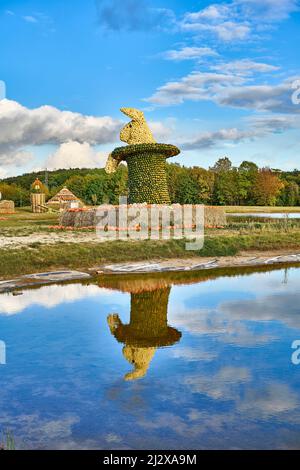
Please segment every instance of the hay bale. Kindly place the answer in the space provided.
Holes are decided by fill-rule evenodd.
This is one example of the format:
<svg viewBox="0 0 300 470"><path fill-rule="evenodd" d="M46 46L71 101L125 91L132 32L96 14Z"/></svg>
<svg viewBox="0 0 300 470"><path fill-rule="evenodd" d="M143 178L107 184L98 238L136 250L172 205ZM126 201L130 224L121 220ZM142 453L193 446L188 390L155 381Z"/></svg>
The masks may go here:
<svg viewBox="0 0 300 470"><path fill-rule="evenodd" d="M0 214L11 214L15 213L15 206L14 201L6 200L2 200L4 201L0 201Z"/></svg>
<svg viewBox="0 0 300 470"><path fill-rule="evenodd" d="M205 227L209 227L214 228L226 226L227 222L226 221L226 214L224 208L220 207L212 206L205 206L204 213Z"/></svg>
<svg viewBox="0 0 300 470"><path fill-rule="evenodd" d="M91 208L87 209L69 209L60 214L60 225L64 227L73 227L77 228L86 227L95 227L99 221L99 213L97 217L97 208ZM222 227L226 225L226 216L224 208L211 206L204 206L204 225L211 228ZM117 211L118 213L120 206L103 205L98 207L102 209L103 213L108 210ZM132 206L138 210L139 204ZM173 205L174 208L178 208L181 205ZM145 205L141 204L141 207L145 208ZM129 216L129 222L132 220ZM177 223L175 219L175 226Z"/></svg>
<svg viewBox="0 0 300 470"><path fill-rule="evenodd" d="M85 227L96 227L96 209L93 208L89 209L85 209L67 209L60 213L59 224L64 227L78 227L76 228Z"/></svg>

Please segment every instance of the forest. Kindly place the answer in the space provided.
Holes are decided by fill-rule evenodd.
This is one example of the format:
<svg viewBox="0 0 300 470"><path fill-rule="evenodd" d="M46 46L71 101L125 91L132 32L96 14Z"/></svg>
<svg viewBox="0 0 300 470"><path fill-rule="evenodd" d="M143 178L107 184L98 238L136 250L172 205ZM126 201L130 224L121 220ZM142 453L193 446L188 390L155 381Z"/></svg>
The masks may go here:
<svg viewBox="0 0 300 470"><path fill-rule="evenodd" d="M206 169L197 166L191 167L186 167L176 163L167 163L168 184L172 203L189 204L228 205L286 206L295 206L300 205L300 170L282 171L278 169L260 168L254 163L245 160L239 167L233 166L228 156L220 159L211 167ZM0 180L0 191L3 199L13 200L18 207L30 205L30 193L32 184L37 177L43 184L47 200L55 194L65 185L86 204L93 205L104 203L117 204L121 195L126 195L127 187L127 169L126 165L121 164L115 174L107 175L103 169L62 169L54 171L45 171L28 173L23 175Z"/></svg>

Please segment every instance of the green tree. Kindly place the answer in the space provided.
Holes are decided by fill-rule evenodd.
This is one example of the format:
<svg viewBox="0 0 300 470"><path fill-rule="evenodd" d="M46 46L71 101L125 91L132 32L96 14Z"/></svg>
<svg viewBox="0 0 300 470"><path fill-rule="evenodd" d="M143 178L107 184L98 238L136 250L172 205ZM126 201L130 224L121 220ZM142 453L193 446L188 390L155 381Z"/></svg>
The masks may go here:
<svg viewBox="0 0 300 470"><path fill-rule="evenodd" d="M285 182L282 190L278 199L278 203L281 205L288 206L295 206L300 203L299 202L299 187L297 183L293 181L289 182Z"/></svg>
<svg viewBox="0 0 300 470"><path fill-rule="evenodd" d="M3 182L1 183L0 184L0 191L2 196L2 200L10 200L14 201L15 205L18 207L28 205L30 204L30 195L29 191L15 184L8 184Z"/></svg>
<svg viewBox="0 0 300 470"><path fill-rule="evenodd" d="M258 171L258 167L255 163L247 161L243 161L238 170L239 174L238 181L238 191L239 199L238 203L241 205L249 205L253 204L253 188L255 184L257 176Z"/></svg>
<svg viewBox="0 0 300 470"><path fill-rule="evenodd" d="M194 167L190 169L191 175L197 186L197 204L209 204L212 202L213 198L214 183L215 177L214 173L208 170L198 167Z"/></svg>
<svg viewBox="0 0 300 470"><path fill-rule="evenodd" d="M223 157L218 160L213 167L210 168L211 171L217 173L230 171L232 167L232 163L228 157Z"/></svg>

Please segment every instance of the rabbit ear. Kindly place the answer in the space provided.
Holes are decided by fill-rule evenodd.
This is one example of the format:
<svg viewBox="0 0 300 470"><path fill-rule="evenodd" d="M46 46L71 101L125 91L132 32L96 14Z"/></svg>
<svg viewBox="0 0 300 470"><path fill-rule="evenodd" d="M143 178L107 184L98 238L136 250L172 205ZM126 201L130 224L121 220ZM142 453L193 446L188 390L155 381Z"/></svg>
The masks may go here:
<svg viewBox="0 0 300 470"><path fill-rule="evenodd" d="M120 110L126 115L135 121L139 122L143 122L145 121L144 117L144 113L142 111L132 108L121 108Z"/></svg>

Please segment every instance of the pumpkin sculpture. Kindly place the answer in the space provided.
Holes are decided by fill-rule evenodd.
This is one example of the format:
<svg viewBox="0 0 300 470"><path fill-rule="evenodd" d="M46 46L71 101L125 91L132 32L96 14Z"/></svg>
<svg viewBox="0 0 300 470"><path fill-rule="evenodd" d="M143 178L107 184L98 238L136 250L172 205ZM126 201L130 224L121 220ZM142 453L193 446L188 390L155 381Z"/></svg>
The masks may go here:
<svg viewBox="0 0 300 470"><path fill-rule="evenodd" d="M120 133L120 139L129 145L125 147L118 147L109 155L105 169L107 173L112 173L116 170L121 161L126 161L128 166L129 203L166 204L170 204L170 199L167 182L166 169L166 158L178 155L181 151L173 145L156 143L145 119L142 111L131 108L121 108L121 111L133 120L124 126Z"/></svg>

